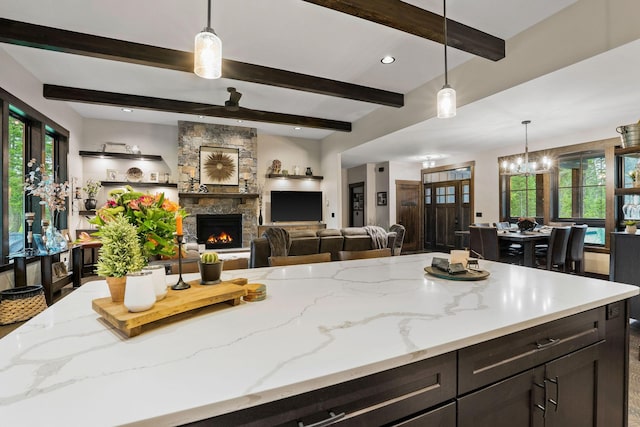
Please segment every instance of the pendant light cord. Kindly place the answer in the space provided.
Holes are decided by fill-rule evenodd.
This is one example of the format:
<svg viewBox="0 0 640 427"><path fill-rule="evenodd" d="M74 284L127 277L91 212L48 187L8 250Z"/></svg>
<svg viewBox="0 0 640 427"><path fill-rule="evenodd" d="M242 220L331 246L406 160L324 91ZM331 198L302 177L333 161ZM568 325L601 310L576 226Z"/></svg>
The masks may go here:
<svg viewBox="0 0 640 427"><path fill-rule="evenodd" d="M212 13L211 6L211 0L208 0L208 6L207 23L207 28L211 28L211 11Z"/></svg>
<svg viewBox="0 0 640 427"><path fill-rule="evenodd" d="M446 0L443 0L444 18L444 53L445 75L445 86L448 86L448 74L447 69L448 71L447 50L447 27Z"/></svg>

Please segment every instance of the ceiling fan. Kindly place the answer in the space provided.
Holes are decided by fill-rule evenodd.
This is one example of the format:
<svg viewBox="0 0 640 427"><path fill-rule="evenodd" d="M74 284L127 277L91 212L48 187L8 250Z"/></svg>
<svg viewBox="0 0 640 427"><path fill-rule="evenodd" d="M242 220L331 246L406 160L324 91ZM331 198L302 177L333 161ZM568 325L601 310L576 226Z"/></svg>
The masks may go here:
<svg viewBox="0 0 640 427"><path fill-rule="evenodd" d="M234 87L228 87L227 90L229 93L229 100L225 101L225 109L229 111L239 111L240 107L239 106L239 101L242 96L242 93L238 92L237 91Z"/></svg>

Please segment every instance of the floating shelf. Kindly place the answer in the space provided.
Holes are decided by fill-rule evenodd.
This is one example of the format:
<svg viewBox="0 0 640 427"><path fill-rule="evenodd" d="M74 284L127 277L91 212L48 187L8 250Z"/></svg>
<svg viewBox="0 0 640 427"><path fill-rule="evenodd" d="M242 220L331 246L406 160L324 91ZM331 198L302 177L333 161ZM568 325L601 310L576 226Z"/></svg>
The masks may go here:
<svg viewBox="0 0 640 427"><path fill-rule="evenodd" d="M123 153L86 151L79 151L79 155L83 157L110 158L114 159L137 160L159 161L163 161L162 156L158 155L148 155L127 153Z"/></svg>
<svg viewBox="0 0 640 427"><path fill-rule="evenodd" d="M613 191L615 191L615 195L640 195L640 187L630 187L628 188L617 188Z"/></svg>
<svg viewBox="0 0 640 427"><path fill-rule="evenodd" d="M94 210L82 210L78 211L79 215L86 216L94 216L96 215L96 211Z"/></svg>
<svg viewBox="0 0 640 427"><path fill-rule="evenodd" d="M177 188L177 183L171 183L149 182L142 182L120 181L101 181L103 186L120 186L129 185L133 187L141 187L145 188L150 187L166 187Z"/></svg>
<svg viewBox="0 0 640 427"><path fill-rule="evenodd" d="M305 179L322 180L324 176L319 176L297 175L293 175L273 174L268 174L267 177L270 178L294 179Z"/></svg>

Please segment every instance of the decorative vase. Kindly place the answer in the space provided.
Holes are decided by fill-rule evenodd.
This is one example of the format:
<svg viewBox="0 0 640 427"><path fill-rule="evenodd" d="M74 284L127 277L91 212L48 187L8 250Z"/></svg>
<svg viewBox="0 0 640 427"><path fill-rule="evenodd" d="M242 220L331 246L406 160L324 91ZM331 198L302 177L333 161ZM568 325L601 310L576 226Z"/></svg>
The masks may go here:
<svg viewBox="0 0 640 427"><path fill-rule="evenodd" d="M311 167L307 167L305 173L306 176L312 176L313 174L312 169L311 171Z"/></svg>
<svg viewBox="0 0 640 427"><path fill-rule="evenodd" d="M263 224L263 218L262 213L260 208L258 219L258 224L261 225Z"/></svg>
<svg viewBox="0 0 640 427"><path fill-rule="evenodd" d="M64 251L68 248L68 244L62 233L59 232L55 226L51 225L47 229L45 234L46 238L46 246L49 251L53 253L58 252Z"/></svg>
<svg viewBox="0 0 640 427"><path fill-rule="evenodd" d="M124 297L124 306L131 312L138 312L145 311L153 307L156 300L156 296L151 271L140 271L127 274L127 284Z"/></svg>
<svg viewBox="0 0 640 427"><path fill-rule="evenodd" d="M93 198L89 198L84 201L85 209L88 210L95 210L97 206L97 200Z"/></svg>
<svg viewBox="0 0 640 427"><path fill-rule="evenodd" d="M126 275L122 277L106 277L106 281L108 285L112 301L113 302L123 302L125 293L126 285L126 279L127 281Z"/></svg>
<svg viewBox="0 0 640 427"><path fill-rule="evenodd" d="M625 229L626 233L631 234L635 234L637 230L637 226L635 225L627 225Z"/></svg>
<svg viewBox="0 0 640 427"><path fill-rule="evenodd" d="M214 263L203 263L200 261L198 261L198 266L201 278L200 285L211 285L219 283L222 270L223 261L221 261Z"/></svg>
<svg viewBox="0 0 640 427"><path fill-rule="evenodd" d="M150 271L152 276L152 280L154 285L154 289L157 302L165 298L167 294L166 273L164 265L151 265L143 268L142 271Z"/></svg>

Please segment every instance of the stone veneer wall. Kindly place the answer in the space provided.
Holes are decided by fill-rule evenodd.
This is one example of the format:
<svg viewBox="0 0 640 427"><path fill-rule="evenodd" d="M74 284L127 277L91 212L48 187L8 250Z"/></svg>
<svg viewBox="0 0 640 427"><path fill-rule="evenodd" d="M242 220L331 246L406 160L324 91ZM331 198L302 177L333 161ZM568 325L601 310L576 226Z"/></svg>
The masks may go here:
<svg viewBox="0 0 640 427"><path fill-rule="evenodd" d="M179 178L178 189L180 193L189 192L189 167L195 167L196 189L199 181L200 147L205 146L231 148L237 148L239 152L239 186L225 186L207 185L209 193L239 193L244 186L244 176L249 176L248 183L249 193L257 193L257 133L255 128L218 125L178 121L178 166ZM196 214L243 214L243 238L242 247L248 248L252 239L257 238L257 220L258 198L247 199L242 203L243 199L220 197L198 198L180 197L180 204L190 214L184 221L185 234L196 237Z"/></svg>

